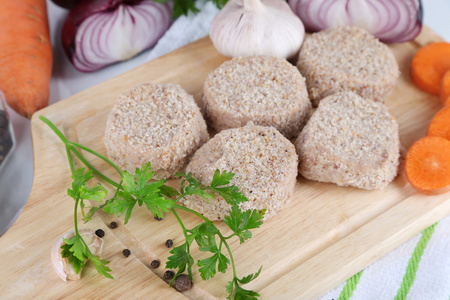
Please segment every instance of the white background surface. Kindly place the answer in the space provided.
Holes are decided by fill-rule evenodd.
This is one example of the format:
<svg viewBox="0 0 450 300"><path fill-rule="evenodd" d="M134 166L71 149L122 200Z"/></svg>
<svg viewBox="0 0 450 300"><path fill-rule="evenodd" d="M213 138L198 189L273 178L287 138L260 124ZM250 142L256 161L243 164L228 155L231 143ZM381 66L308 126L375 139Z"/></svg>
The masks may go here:
<svg viewBox="0 0 450 300"><path fill-rule="evenodd" d="M33 156L30 129L30 121L9 110L16 136L16 146L15 150L0 176L0 236L4 233L19 215L29 196L31 189L33 177ZM63 52L60 41L61 29L67 11L48 1L50 31L54 53L54 63L50 94L50 104L54 103L133 68L145 62L148 57L148 51L130 60L93 73L83 73L78 71L71 65ZM442 36L445 40L450 41L450 0L423 0L424 16L424 23Z"/></svg>

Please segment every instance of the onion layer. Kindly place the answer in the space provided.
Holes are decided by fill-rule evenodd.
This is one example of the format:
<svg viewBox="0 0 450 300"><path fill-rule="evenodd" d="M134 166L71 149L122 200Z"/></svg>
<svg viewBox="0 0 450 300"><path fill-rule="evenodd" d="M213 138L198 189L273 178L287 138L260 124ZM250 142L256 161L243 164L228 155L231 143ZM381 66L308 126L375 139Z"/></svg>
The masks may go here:
<svg viewBox="0 0 450 300"><path fill-rule="evenodd" d="M383 42L404 42L412 40L420 33L422 26L422 6L420 0L289 0L289 4L292 9L300 18L308 31L319 31L327 28L348 25L355 25L363 28L367 30Z"/></svg>
<svg viewBox="0 0 450 300"><path fill-rule="evenodd" d="M76 5L66 18L62 32L62 41L66 54L77 69L86 72L91 72L117 62L129 59L141 52L155 45L161 36L165 33L172 23L172 3L159 3L149 0L85 0Z"/></svg>

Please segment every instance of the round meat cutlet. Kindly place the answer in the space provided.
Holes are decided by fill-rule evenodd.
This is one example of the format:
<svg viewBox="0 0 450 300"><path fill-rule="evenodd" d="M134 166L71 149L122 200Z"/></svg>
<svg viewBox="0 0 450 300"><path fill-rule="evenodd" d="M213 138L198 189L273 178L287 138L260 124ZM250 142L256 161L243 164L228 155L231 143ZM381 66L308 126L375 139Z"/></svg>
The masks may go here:
<svg viewBox="0 0 450 300"><path fill-rule="evenodd" d="M352 91L364 98L384 103L392 92L399 74L399 70L397 62L391 50L372 35L362 28L351 26L332 28L307 36L302 46L297 64L300 71L305 77L309 95L313 106L317 106L321 99L334 93L345 91Z"/></svg>
<svg viewBox="0 0 450 300"><path fill-rule="evenodd" d="M183 170L195 151L209 138L205 121L193 97L184 91L179 85L146 83L135 87L120 96L109 115L106 126L104 141L108 157L121 168L126 170L133 174L144 163L151 162L152 169L155 173L154 178L159 179L173 176L177 172Z"/></svg>
<svg viewBox="0 0 450 300"><path fill-rule="evenodd" d="M253 209L266 209L265 219L270 218L290 200L293 192L296 181L298 161L294 145L274 128L254 125L251 121L246 126L222 131L217 134L197 151L185 170L192 173L199 180L201 184L207 186L211 184L215 170L232 172L236 175L231 181L231 185L236 185L249 200L239 205L242 210ZM222 220L229 211L231 207L218 193L215 198L210 200L211 204L196 195L185 197L181 202L186 206L199 212L211 220Z"/></svg>
<svg viewBox="0 0 450 300"><path fill-rule="evenodd" d="M306 89L305 80L296 67L292 65L282 58L265 56L254 56L243 58L235 58L224 63L207 76L203 88L203 102L208 121L217 131L244 126L247 122L252 121L258 125L274 127L289 139L300 131L309 116L311 106Z"/></svg>
<svg viewBox="0 0 450 300"><path fill-rule="evenodd" d="M307 179L324 182L331 182L341 186L352 186L364 189L381 189L387 186L396 176L399 163L399 142L398 125L382 103L364 99L352 92L342 92L327 97L323 99L298 137L295 144L299 158L299 173Z"/></svg>

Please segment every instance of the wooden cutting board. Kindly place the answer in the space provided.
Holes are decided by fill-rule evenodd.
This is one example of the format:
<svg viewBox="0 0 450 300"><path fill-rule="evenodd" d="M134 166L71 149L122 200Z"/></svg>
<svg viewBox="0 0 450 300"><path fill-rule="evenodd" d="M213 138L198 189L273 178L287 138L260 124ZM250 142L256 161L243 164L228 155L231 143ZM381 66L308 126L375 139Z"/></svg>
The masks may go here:
<svg viewBox="0 0 450 300"><path fill-rule="evenodd" d="M170 82L179 84L200 101L203 81L206 75L227 59L216 52L209 39L205 38L183 48L55 104L36 113L31 120L34 152L34 180L31 194L23 212L16 223L0 240L0 296L8 298L103 298L126 299L130 298L173 299L188 297L195 299L224 298L227 281L231 279L231 271L204 282L195 270L193 289L183 294L176 292L160 279L170 250L163 245L170 237L177 246L184 242L181 230L171 214L161 221L155 220L145 208L135 209L129 224L123 225L123 220L99 213L87 224L81 224L81 228L102 229L106 232L104 250L101 256L109 261L115 281L98 276L92 265L86 266L80 281L62 282L50 266L50 250L55 240L73 227L73 201L65 194L71 183L65 150L59 139L37 116L44 115L57 125L70 140L80 142L104 154L103 137L106 118L118 95L136 85L145 82ZM275 216L253 232L253 238L240 245L237 239L231 242L239 277L255 272L262 264L263 270L259 278L246 287L259 291L263 299L312 299L320 296L437 221L450 213L450 194L426 196L417 193L408 183L401 168L398 178L384 190L368 191L309 181L299 176L292 201ZM409 77L409 63L418 48L430 42L442 40L434 33L426 28L415 41L391 46L400 66L402 74L395 90L387 103L389 111L397 118L403 148L407 150L413 142L423 136L432 117L441 107L439 99L424 93L413 86ZM96 158L85 155L95 166L114 177L114 172ZM198 224L199 220L187 214L180 214L188 227ZM161 267L154 269L149 268L152 259L161 260ZM121 253L124 248L130 248L132 255L126 258ZM110 230L107 225L115 220L120 227ZM194 248L193 255L196 259L205 257Z"/></svg>

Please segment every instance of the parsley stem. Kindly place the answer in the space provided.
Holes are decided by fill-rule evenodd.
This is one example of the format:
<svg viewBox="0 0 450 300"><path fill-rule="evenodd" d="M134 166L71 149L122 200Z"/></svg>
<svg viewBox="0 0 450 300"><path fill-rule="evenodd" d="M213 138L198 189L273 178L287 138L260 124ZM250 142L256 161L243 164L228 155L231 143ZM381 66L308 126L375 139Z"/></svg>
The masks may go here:
<svg viewBox="0 0 450 300"><path fill-rule="evenodd" d="M179 221L179 222L185 232L185 228L175 211L175 208L187 211L188 212L192 213L207 222L211 222L210 220L201 214L196 211L180 205L174 204L171 210ZM232 236L234 235L232 235L228 237L224 237L219 231L217 234L219 237L221 241L225 246L226 247L229 254L231 263L233 270L233 274L235 278L237 278L235 264L231 249L228 244L226 240ZM185 236L186 238L186 233Z"/></svg>
<svg viewBox="0 0 450 300"><path fill-rule="evenodd" d="M68 160L72 175L74 174L75 170L72 158L70 151L71 149L66 144L66 152Z"/></svg>
<svg viewBox="0 0 450 300"><path fill-rule="evenodd" d="M173 203L173 208L175 208L189 212L199 217L205 221L210 222L211 222L210 220L201 214L196 211L180 205L174 204ZM176 202L178 199L177 197L177 199Z"/></svg>
<svg viewBox="0 0 450 300"><path fill-rule="evenodd" d="M79 201L78 197L75 201L74 212L74 223L75 231L76 235L81 237L78 230L77 219L77 213Z"/></svg>
<svg viewBox="0 0 450 300"><path fill-rule="evenodd" d="M184 193L182 194L175 199L174 203L178 202L180 200L186 196L187 194L188 193ZM183 208L185 207L181 206L177 205L177 208Z"/></svg>
<svg viewBox="0 0 450 300"><path fill-rule="evenodd" d="M187 233L186 235L187 230L184 225L182 221L181 220L181 219L173 208L171 208L172 213L174 214L180 224L181 228L182 227L184 235L185 235L186 238Z"/></svg>
<svg viewBox="0 0 450 300"><path fill-rule="evenodd" d="M219 231L218 236L219 236L221 240L224 244L227 249L229 254L232 267L233 271L233 274L234 278L237 278L236 269L233 255L228 243L226 241L222 234Z"/></svg>
<svg viewBox="0 0 450 300"><path fill-rule="evenodd" d="M110 165L117 171L120 176L122 176L122 172L119 167L115 164L109 159L103 155L93 150L78 143L72 142L68 142L68 144L81 149L94 155L98 157Z"/></svg>
<svg viewBox="0 0 450 300"><path fill-rule="evenodd" d="M117 183L106 176L99 171L88 162L75 147L82 149L100 158L110 165L122 176L122 171L110 160L104 156L99 153L80 144L73 142L68 141L67 139L57 127L48 119L42 115L38 117L47 124L61 140L65 144L68 157L72 174L74 173L74 168L70 152L71 151L91 170L98 176L110 184L116 187L120 186Z"/></svg>
<svg viewBox="0 0 450 300"><path fill-rule="evenodd" d="M182 228L184 236L185 236L186 243L186 253L190 254L190 245L188 241L187 230L183 223L181 219L176 212L174 208L171 208L172 213L174 214L179 223ZM188 263L188 274L191 279L193 278L192 274L192 270L190 265ZM174 278L175 280L175 277Z"/></svg>
<svg viewBox="0 0 450 300"><path fill-rule="evenodd" d="M39 118L47 124L55 133L64 143L66 146L68 142L68 140L67 139L55 125L48 119L42 115L40 115Z"/></svg>
<svg viewBox="0 0 450 300"><path fill-rule="evenodd" d="M70 145L72 151L88 168L88 169L92 170L94 174L95 174L110 184L116 187L120 186L113 180L109 178L99 171L86 160L77 149ZM68 143L71 144L71 142Z"/></svg>

